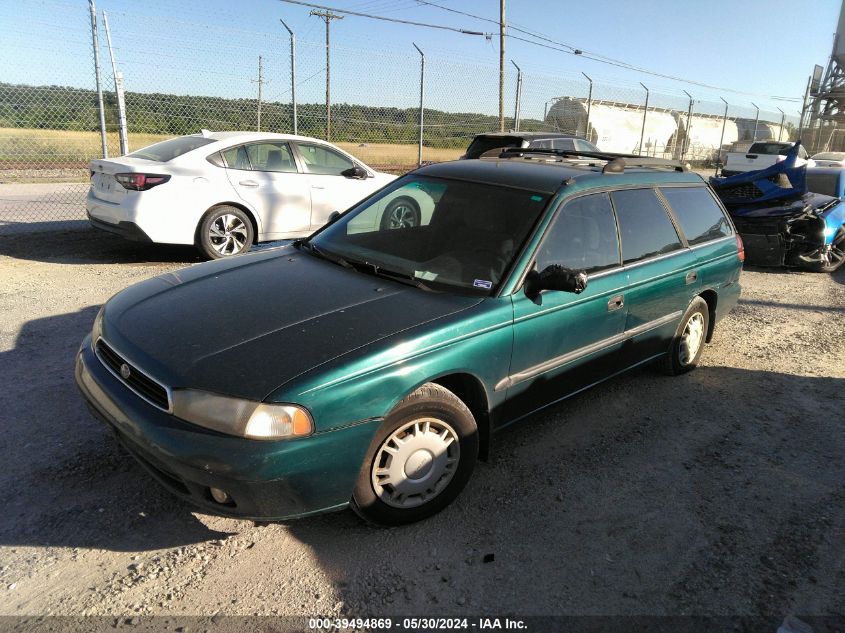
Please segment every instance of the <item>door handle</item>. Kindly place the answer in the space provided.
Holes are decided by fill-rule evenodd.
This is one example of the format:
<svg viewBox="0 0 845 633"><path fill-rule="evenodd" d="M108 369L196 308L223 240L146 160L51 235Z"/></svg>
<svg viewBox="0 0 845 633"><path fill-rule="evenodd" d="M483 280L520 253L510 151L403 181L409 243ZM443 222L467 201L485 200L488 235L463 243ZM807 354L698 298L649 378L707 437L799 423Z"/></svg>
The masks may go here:
<svg viewBox="0 0 845 633"><path fill-rule="evenodd" d="M619 309L624 306L624 295L619 294L609 299L607 306L608 311L614 311Z"/></svg>
<svg viewBox="0 0 845 633"><path fill-rule="evenodd" d="M686 284L690 284L694 283L697 279L697 271L690 271L686 273L685 280Z"/></svg>
<svg viewBox="0 0 845 633"><path fill-rule="evenodd" d="M242 180L244 181L239 181L239 184L245 187L256 188L259 186L259 183L253 180Z"/></svg>

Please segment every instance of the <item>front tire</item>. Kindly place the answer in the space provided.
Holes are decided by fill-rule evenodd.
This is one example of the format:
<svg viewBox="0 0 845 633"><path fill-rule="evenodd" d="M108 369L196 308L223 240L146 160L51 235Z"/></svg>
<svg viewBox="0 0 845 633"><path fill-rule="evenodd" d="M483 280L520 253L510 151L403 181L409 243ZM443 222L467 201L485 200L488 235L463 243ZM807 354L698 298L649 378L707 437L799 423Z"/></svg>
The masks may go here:
<svg viewBox="0 0 845 633"><path fill-rule="evenodd" d="M247 252L252 245L255 237L252 222L245 212L238 208L227 205L221 205L212 208L204 215L198 227L196 241L197 248L209 259L218 259Z"/></svg>
<svg viewBox="0 0 845 633"><path fill-rule="evenodd" d="M402 400L387 417L373 440L364 461L352 496L351 507L365 520L379 525L394 526L422 520L440 511L456 498L468 481L477 459L479 440L475 419L465 404L452 392L437 384L427 383Z"/></svg>
<svg viewBox="0 0 845 633"><path fill-rule="evenodd" d="M673 338L668 352L659 362L660 370L669 375L679 375L693 370L697 365L701 357L708 332L710 315L708 304L700 297L696 297L691 303L681 320L678 330Z"/></svg>

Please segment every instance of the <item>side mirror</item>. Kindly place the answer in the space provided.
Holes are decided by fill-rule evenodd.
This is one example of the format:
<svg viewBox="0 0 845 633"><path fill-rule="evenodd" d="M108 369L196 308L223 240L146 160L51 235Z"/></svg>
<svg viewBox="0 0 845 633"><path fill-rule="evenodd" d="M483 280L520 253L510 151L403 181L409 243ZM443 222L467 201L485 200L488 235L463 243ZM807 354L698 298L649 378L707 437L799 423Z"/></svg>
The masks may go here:
<svg viewBox="0 0 845 633"><path fill-rule="evenodd" d="M540 272L531 271L525 279L525 292L528 297L537 296L542 290L556 290L578 294L582 292L587 286L588 280L586 272L573 270L560 265L550 265Z"/></svg>
<svg viewBox="0 0 845 633"><path fill-rule="evenodd" d="M367 172L362 166L356 165L344 171L339 174L347 178L356 179L365 179L369 176Z"/></svg>
<svg viewBox="0 0 845 633"><path fill-rule="evenodd" d="M329 225L333 223L339 218L341 214L339 211L335 210L336 211L331 212L329 216L328 215L327 225Z"/></svg>

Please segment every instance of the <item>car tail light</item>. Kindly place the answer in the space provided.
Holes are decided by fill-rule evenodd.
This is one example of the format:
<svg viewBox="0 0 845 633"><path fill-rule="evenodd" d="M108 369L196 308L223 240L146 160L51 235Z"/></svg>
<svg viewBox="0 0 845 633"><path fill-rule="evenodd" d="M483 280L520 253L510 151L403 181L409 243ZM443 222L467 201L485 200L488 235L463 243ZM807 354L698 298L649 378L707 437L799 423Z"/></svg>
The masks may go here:
<svg viewBox="0 0 845 633"><path fill-rule="evenodd" d="M738 252L738 257L740 262L745 262L745 253L744 244L740 234L736 233L736 241Z"/></svg>
<svg viewBox="0 0 845 633"><path fill-rule="evenodd" d="M166 182L170 179L169 175L144 174L140 173L123 173L114 175L117 182L127 190L144 191Z"/></svg>

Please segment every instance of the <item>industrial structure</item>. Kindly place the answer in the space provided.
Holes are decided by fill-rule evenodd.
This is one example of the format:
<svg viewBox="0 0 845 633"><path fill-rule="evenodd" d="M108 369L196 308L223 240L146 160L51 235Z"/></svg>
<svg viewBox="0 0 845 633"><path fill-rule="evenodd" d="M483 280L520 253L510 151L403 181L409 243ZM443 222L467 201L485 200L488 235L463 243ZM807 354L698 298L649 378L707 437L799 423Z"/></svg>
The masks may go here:
<svg viewBox="0 0 845 633"><path fill-rule="evenodd" d="M819 66L808 84L808 96L813 99L804 110L808 113L808 122L804 136L808 147L813 151L845 151L845 0L843 0L832 50L826 69L822 79ZM802 112L802 122L806 113Z"/></svg>
<svg viewBox="0 0 845 633"><path fill-rule="evenodd" d="M789 140L789 131L780 123L699 113L688 110L680 110L620 102L567 97L561 97L556 99L546 115L545 124L558 131L574 134L588 139L605 151L644 155L700 162L716 162L720 151L735 143L745 141L750 145L755 140Z"/></svg>

